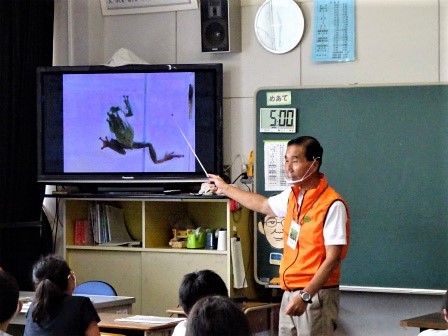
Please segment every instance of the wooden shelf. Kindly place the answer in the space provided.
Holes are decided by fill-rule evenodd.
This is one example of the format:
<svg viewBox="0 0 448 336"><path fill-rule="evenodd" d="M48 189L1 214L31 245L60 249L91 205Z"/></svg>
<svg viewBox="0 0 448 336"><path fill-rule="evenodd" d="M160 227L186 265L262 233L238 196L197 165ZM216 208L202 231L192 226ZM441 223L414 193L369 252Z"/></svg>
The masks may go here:
<svg viewBox="0 0 448 336"><path fill-rule="evenodd" d="M183 274L202 269L211 269L221 276L227 285L231 296L255 297L252 255L253 241L250 216L247 209L239 210L238 216L234 216L230 209L230 199L222 197L170 195L166 196L118 195L103 197L96 197L92 195L67 195L60 198L61 213L63 217L64 231L64 254L71 268L75 270L79 283L90 280L102 280L111 283L120 295L132 296L136 297L133 313L149 315L163 315L168 307L176 306L178 302L178 290ZM123 209L127 228L133 238L141 242L141 247L129 246L106 246L102 245L86 246L74 245L74 229L76 220L88 220L89 202L99 202L117 206ZM184 223L189 223L195 228L200 227L206 229L225 229L230 233L235 228L242 242L245 267L249 288L241 289L233 289L233 274L229 233L227 238L227 250L223 251L202 249L172 248L168 244L172 236L172 227L176 225L180 229Z"/></svg>

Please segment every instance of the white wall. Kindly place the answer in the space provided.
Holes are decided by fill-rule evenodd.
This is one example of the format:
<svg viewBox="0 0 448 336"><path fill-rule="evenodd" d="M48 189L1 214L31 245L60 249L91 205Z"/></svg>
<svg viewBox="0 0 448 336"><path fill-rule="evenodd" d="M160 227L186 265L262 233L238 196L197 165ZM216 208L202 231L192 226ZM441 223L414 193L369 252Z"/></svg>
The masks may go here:
<svg viewBox="0 0 448 336"><path fill-rule="evenodd" d="M99 0L56 0L55 13L55 65L103 64L120 48L126 48L150 63L175 63L220 62L224 64L224 164L231 164L239 154L247 159L249 152L255 148L255 114L254 95L258 88L270 86L316 86L358 84L424 83L448 81L448 0L356 0L356 61L348 63L317 64L311 60L312 37L313 1L307 0L299 2L305 17L305 33L299 46L289 53L280 55L267 52L259 45L253 30L254 17L263 0L242 0L242 52L233 54L209 54L201 52L200 39L200 10L116 16L102 16ZM400 319L439 310L441 297L436 296L349 292L344 292L341 301L341 322L338 335L417 335L418 329L405 329L399 326ZM239 173L238 166L232 170L235 178Z"/></svg>

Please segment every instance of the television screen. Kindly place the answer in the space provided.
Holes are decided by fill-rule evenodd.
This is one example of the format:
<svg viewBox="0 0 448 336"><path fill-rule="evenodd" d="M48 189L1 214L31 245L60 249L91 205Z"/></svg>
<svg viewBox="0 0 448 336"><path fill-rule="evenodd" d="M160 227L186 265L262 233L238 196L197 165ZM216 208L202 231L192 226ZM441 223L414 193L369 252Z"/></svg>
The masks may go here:
<svg viewBox="0 0 448 336"><path fill-rule="evenodd" d="M41 67L37 70L38 90L38 181L50 184L106 184L202 182L206 180L206 173L222 173L222 64L178 64L174 65L133 65L118 67L94 66Z"/></svg>

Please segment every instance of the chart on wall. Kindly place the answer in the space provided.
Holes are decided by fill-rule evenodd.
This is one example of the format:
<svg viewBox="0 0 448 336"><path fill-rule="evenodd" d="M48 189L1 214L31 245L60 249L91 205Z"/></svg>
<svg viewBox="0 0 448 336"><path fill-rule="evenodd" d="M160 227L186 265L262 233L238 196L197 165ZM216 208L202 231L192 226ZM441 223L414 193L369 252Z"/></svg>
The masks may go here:
<svg viewBox="0 0 448 336"><path fill-rule="evenodd" d="M325 174L331 184L347 201L351 217L351 241L347 257L343 262L341 284L355 288L377 289L387 291L396 289L427 290L446 290L448 275L446 260L448 248L448 133L448 85L359 86L323 88L264 88L257 91L256 96L257 133L256 138L256 191L267 196L274 195L287 187L282 176L284 152L288 140L301 135L310 135L317 138L324 149L321 171ZM275 282L282 250L268 242L267 235L277 236L281 221L259 217L256 222L256 278L265 283Z"/></svg>

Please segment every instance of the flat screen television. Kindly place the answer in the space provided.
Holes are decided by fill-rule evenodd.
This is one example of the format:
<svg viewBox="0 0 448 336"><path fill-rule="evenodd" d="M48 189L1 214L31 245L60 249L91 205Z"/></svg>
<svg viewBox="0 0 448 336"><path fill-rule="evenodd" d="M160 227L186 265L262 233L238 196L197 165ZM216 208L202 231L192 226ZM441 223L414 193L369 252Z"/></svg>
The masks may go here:
<svg viewBox="0 0 448 336"><path fill-rule="evenodd" d="M126 187L148 187L152 185L165 186L170 190L174 184L200 183L207 180L205 172L221 174L223 165L222 141L223 131L223 64L204 64L128 65L119 67L97 66L65 66L41 67L37 69L38 157L38 182L54 185L103 186L122 190Z"/></svg>

